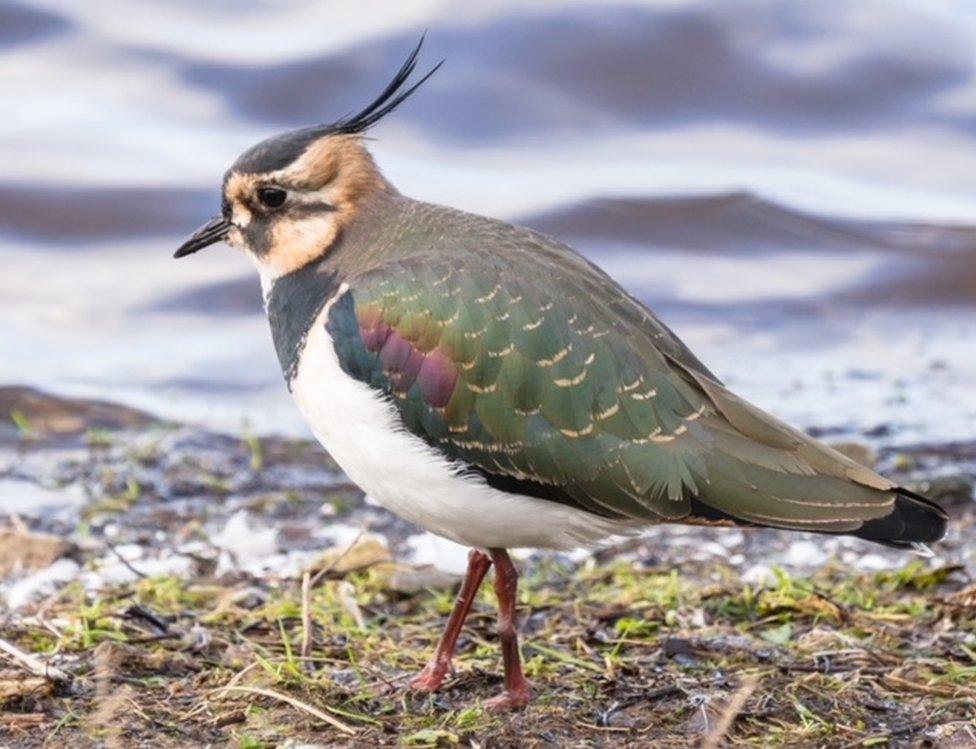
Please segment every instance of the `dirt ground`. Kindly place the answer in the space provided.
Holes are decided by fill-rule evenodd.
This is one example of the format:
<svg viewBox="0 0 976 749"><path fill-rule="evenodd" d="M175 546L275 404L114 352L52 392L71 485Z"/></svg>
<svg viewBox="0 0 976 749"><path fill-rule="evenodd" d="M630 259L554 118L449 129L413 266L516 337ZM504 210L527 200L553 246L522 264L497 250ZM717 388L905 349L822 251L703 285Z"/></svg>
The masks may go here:
<svg viewBox="0 0 976 749"><path fill-rule="evenodd" d="M411 694L404 683L429 657L452 603L456 574L418 561L416 531L361 497L314 444L270 438L232 437L172 424L121 407L55 399L25 389L0 389L0 411L13 414L0 432L0 645L0 747L378 747L675 747L726 746L962 748L976 745L976 600L971 553L975 445L933 445L860 452L861 458L938 497L954 517L952 533L929 560L846 539L694 528L665 529L585 555L532 554L521 558L519 630L535 701L522 712L493 716L482 704L500 688L501 663L494 632L494 596L486 585L461 638L455 674L436 697Z"/></svg>

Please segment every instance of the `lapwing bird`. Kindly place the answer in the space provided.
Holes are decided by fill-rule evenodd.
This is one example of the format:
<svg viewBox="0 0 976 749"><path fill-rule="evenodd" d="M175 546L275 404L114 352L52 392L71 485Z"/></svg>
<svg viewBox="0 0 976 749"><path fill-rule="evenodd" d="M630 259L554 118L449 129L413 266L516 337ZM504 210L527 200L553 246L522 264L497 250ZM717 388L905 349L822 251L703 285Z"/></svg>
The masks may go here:
<svg viewBox="0 0 976 749"><path fill-rule="evenodd" d="M221 241L244 252L258 269L273 340L288 388L316 437L355 483L382 505L422 528L471 548L468 571L436 652L411 687L435 692L447 675L461 628L487 570L494 564L505 688L489 705L496 710L525 706L531 690L521 670L516 629L516 572L506 548L562 549L585 546L664 523L776 528L856 537L907 549L942 539L948 518L939 507L789 426L730 392L651 311L575 250L534 230L405 197L385 179L363 142L363 134L406 100L435 70L408 86L420 48L419 43L386 89L362 111L337 121L273 136L244 152L224 175L221 213L191 236L175 253L179 258Z"/></svg>

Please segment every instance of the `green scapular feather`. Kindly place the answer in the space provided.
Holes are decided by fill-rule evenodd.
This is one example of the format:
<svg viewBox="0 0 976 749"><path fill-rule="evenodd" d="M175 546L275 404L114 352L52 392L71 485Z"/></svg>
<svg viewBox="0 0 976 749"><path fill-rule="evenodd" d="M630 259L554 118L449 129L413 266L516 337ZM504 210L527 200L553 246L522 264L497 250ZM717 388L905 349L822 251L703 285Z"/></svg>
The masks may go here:
<svg viewBox="0 0 976 749"><path fill-rule="evenodd" d="M565 502L601 515L638 521L735 522L830 532L850 531L890 515L900 491L890 482L793 429L727 391L668 328L604 274L568 248L529 231L456 213L431 219L422 236L424 251L403 251L349 277L346 297L332 308L327 325L341 364L347 372L390 396L406 427L451 459L492 479L522 482L528 492ZM435 232L436 221L462 222Z"/></svg>

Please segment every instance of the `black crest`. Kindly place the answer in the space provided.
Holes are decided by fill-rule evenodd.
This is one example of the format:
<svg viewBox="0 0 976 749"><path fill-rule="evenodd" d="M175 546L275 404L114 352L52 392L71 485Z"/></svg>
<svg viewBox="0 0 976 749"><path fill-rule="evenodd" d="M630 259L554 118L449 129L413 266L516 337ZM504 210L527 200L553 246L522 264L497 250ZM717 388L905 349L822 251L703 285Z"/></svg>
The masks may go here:
<svg viewBox="0 0 976 749"><path fill-rule="evenodd" d="M232 171L247 173L262 173L282 169L299 157L311 143L322 137L333 134L356 134L364 132L393 111L409 97L441 67L443 59L414 84L404 89L416 66L419 53L425 40L425 33L392 79L379 96L359 112L344 117L332 123L304 128L268 138L243 153L232 167Z"/></svg>
<svg viewBox="0 0 976 749"><path fill-rule="evenodd" d="M444 61L438 63L418 81L405 90L401 91L414 71L419 53L425 40L425 33L389 84L375 100L358 113L345 117L326 127L326 132L352 134L364 132L381 119L393 111L410 96L440 68Z"/></svg>

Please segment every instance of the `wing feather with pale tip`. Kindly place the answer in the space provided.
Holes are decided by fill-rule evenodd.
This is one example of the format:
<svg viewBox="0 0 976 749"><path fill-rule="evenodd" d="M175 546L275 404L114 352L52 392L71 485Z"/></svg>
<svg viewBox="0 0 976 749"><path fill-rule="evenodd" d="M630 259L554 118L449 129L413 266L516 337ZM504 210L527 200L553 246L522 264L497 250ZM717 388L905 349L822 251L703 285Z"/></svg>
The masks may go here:
<svg viewBox="0 0 976 749"><path fill-rule="evenodd" d="M390 397L407 429L495 487L561 502L602 516L639 521L718 522L859 535L896 546L936 540L944 534L945 514L936 506L799 432L728 391L656 317L597 269L564 247L531 232L493 222L480 227L466 218L464 244L491 247L491 252L446 253L388 262L349 279L349 292L332 308L327 326L344 370Z"/></svg>

